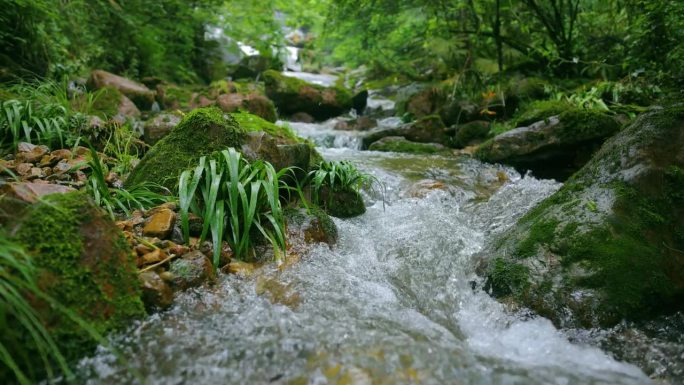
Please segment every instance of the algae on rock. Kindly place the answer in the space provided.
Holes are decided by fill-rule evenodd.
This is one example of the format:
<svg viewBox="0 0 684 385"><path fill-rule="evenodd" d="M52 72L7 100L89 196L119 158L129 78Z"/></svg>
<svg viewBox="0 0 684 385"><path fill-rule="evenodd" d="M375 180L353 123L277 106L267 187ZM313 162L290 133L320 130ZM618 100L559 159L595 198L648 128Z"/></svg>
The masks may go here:
<svg viewBox="0 0 684 385"><path fill-rule="evenodd" d="M605 143L599 152L556 193L542 202L519 220L515 227L502 235L498 242L482 254L487 256L487 267L482 270L494 295L507 298L529 307L563 327L589 327L613 325L624 318L635 319L652 317L660 313L681 310L684 294L684 221L684 107L671 107L643 115L630 126Z"/></svg>
<svg viewBox="0 0 684 385"><path fill-rule="evenodd" d="M12 236L25 246L39 272L38 279L39 287L66 308L85 320L97 332L102 335L129 325L132 320L145 315L135 263L132 252L122 233L102 210L94 204L88 196L81 192L48 195L25 210L12 230ZM79 358L89 353L96 344L90 333L78 325L67 314L55 310L48 304L36 298L35 305L39 315L55 339L62 352L69 360Z"/></svg>

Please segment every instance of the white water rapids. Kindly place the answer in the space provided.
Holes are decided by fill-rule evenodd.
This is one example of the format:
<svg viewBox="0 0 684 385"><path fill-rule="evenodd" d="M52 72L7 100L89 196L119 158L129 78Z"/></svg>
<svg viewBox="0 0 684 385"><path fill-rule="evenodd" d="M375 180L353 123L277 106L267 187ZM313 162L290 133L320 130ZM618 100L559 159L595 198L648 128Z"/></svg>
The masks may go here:
<svg viewBox="0 0 684 385"><path fill-rule="evenodd" d="M151 384L368 384L647 384L651 382L636 366L618 362L597 348L573 344L546 319L512 313L473 284L477 281L473 256L496 234L513 225L521 215L561 186L556 182L522 177L510 169L480 163L475 160L364 152L348 148L321 149L325 159L349 159L387 185L386 203L368 196L368 213L354 219L335 220L341 238L333 249L321 244L297 263L281 272L267 266L253 278L222 276L216 287L191 290L180 295L173 308L136 324L126 333L113 337L114 345L122 352L123 362L102 347L94 357L82 360L80 370L86 384L146 383ZM449 189L409 195L408 188L416 181L427 178L440 181ZM291 125L304 136L330 136L332 129L324 125ZM353 133L334 137L327 147L355 147ZM276 289L264 289L264 277L277 280Z"/></svg>

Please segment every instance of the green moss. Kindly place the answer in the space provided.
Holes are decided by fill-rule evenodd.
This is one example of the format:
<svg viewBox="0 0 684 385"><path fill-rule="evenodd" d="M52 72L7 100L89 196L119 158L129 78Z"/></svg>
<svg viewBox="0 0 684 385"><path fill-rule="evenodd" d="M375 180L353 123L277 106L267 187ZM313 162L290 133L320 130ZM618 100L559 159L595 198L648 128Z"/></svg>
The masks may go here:
<svg viewBox="0 0 684 385"><path fill-rule="evenodd" d="M183 120L167 135L151 148L143 158L140 163L131 173L125 184L128 187L147 182L157 183L171 191L176 191L178 178L182 171L196 165L200 157L209 155L216 151L224 150L230 147L239 148L244 140L244 131L239 125L234 118L214 107L195 109L187 114Z"/></svg>
<svg viewBox="0 0 684 385"><path fill-rule="evenodd" d="M323 210L316 206L310 207L310 214L317 218L320 222L322 226L327 239L332 242L335 242L338 238L338 231L337 227L331 217Z"/></svg>
<svg viewBox="0 0 684 385"><path fill-rule="evenodd" d="M536 254L538 247L543 244L552 241L558 224L558 220L540 220L532 225L526 238L520 242L519 242L515 251L515 256L519 258L528 258Z"/></svg>
<svg viewBox="0 0 684 385"><path fill-rule="evenodd" d="M573 106L565 101L549 100L543 101L534 101L521 107L512 120L512 127L519 127L528 126L533 123L547 119L552 116L558 115L569 109L573 109Z"/></svg>
<svg viewBox="0 0 684 385"><path fill-rule="evenodd" d="M51 194L28 209L16 229L16 239L25 245L39 270L39 286L68 309L88 321L94 330L103 335L109 332L129 325L131 319L140 317L145 314L140 297L140 291L134 259L130 249L122 234L105 214L84 193ZM61 312L55 311L46 304L38 309L61 349L71 360L89 353L96 343L91 336Z"/></svg>
<svg viewBox="0 0 684 385"><path fill-rule="evenodd" d="M602 112L594 110L578 109L570 109L561 113L559 117L562 124L562 129L559 133L559 137L569 142L576 141L580 141L584 138L605 137L618 131L620 126L614 118Z"/></svg>
<svg viewBox="0 0 684 385"><path fill-rule="evenodd" d="M309 83L297 78L286 76L276 70L268 70L263 73L267 96L275 103L281 113L286 114L292 114L304 111L320 121L347 112L352 106L352 100L353 96L349 90L340 86L326 87Z"/></svg>
<svg viewBox="0 0 684 385"><path fill-rule="evenodd" d="M252 132L263 131L277 138L284 138L300 144L304 139L298 138L288 125L280 126L267 121L260 117L247 112L236 112L230 114L245 132Z"/></svg>
<svg viewBox="0 0 684 385"><path fill-rule="evenodd" d="M488 122L478 121L468 123L457 126L456 132L452 141L452 146L456 148L462 148L469 145L474 142L487 138L490 131L490 125Z"/></svg>
<svg viewBox="0 0 684 385"><path fill-rule="evenodd" d="M369 150L373 151L396 152L419 154L427 154L448 153L448 150L440 146L437 146L433 144L412 142L400 137L388 137L372 143L369 147Z"/></svg>
<svg viewBox="0 0 684 385"><path fill-rule="evenodd" d="M189 105L193 95L193 91L187 88L175 86L169 86L164 89L164 95L162 103L165 108L171 108L175 106L178 108L185 109L189 108Z"/></svg>
<svg viewBox="0 0 684 385"><path fill-rule="evenodd" d="M320 200L321 206L329 215L340 218L349 218L361 215L367 211L361 195L359 192L349 189L330 191L327 187L323 187L320 192L321 202Z"/></svg>
<svg viewBox="0 0 684 385"><path fill-rule="evenodd" d="M118 113L119 108L123 96L120 91L112 87L104 87L96 93L95 99L92 105L92 112L105 120L114 116Z"/></svg>
<svg viewBox="0 0 684 385"><path fill-rule="evenodd" d="M530 289L529 276L529 269L521 264L510 262L502 258L498 258L494 260L493 267L489 276L488 284L491 288L494 296L505 296L512 295L515 297L519 297L525 294Z"/></svg>

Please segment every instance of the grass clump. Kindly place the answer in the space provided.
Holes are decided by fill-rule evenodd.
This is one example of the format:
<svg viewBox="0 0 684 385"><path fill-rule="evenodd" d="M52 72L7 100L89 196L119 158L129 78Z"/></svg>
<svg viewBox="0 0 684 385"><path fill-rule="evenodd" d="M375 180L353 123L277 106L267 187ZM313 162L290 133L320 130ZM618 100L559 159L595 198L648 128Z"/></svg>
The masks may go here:
<svg viewBox="0 0 684 385"><path fill-rule="evenodd" d="M273 247L276 260L279 261L285 249L285 227L282 207L279 199L282 188L286 188L280 178L291 170L287 168L277 172L271 164L260 160L250 163L246 160L233 147L207 157L201 157L196 168L182 172L179 179L179 196L181 225L185 239L189 240L189 211L203 218L204 222L200 238L201 242L211 233L214 253L213 264L218 267L222 241L226 240L231 247L236 258L243 260L251 260L255 258L253 232L257 231L267 239Z"/></svg>

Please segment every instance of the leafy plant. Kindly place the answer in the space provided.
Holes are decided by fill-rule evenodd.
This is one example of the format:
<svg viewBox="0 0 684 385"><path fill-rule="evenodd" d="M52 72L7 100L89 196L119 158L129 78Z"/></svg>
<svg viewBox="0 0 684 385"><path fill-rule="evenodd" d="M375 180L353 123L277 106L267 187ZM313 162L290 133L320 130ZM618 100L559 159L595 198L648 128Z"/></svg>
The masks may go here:
<svg viewBox="0 0 684 385"><path fill-rule="evenodd" d="M326 187L333 191L353 191L358 193L362 189L368 189L373 190L377 186L384 191L384 187L378 179L371 175L362 172L352 163L348 161L321 161L308 175L306 183L311 185L312 189L313 201L317 204L321 203L321 190ZM383 195L383 204L384 202L384 192Z"/></svg>
<svg viewBox="0 0 684 385"><path fill-rule="evenodd" d="M121 188L110 188L106 180L109 170L106 164L101 160L99 155L96 150L90 146L90 156L87 163L90 169L90 175L88 176L87 185L89 191L98 205L106 209L110 216L114 218L115 211L120 211L130 216L131 210L138 209L142 210L153 207L169 201L169 197L155 191L163 191L162 187L158 185L150 183L144 183L137 185L129 190Z"/></svg>
<svg viewBox="0 0 684 385"><path fill-rule="evenodd" d="M285 248L284 227L284 220L281 203L279 199L281 190L287 188L280 179L291 170L286 168L277 173L271 164L260 160L250 163L246 160L232 147L209 158L202 157L195 169L183 171L179 179L179 194L181 225L185 239L189 240L189 213L191 212L203 218L204 222L200 240L205 240L210 231L214 250L213 260L214 266L218 266L222 240L226 240L237 258L245 260L252 259L254 249L252 233L255 229L266 238L273 247L276 259L279 261Z"/></svg>
<svg viewBox="0 0 684 385"><path fill-rule="evenodd" d="M51 145L58 144L64 146L67 127L66 110L63 106L54 104L37 107L30 101L21 101L13 99L2 102L0 106L0 135L3 139L0 146L15 150L19 142L39 143Z"/></svg>

